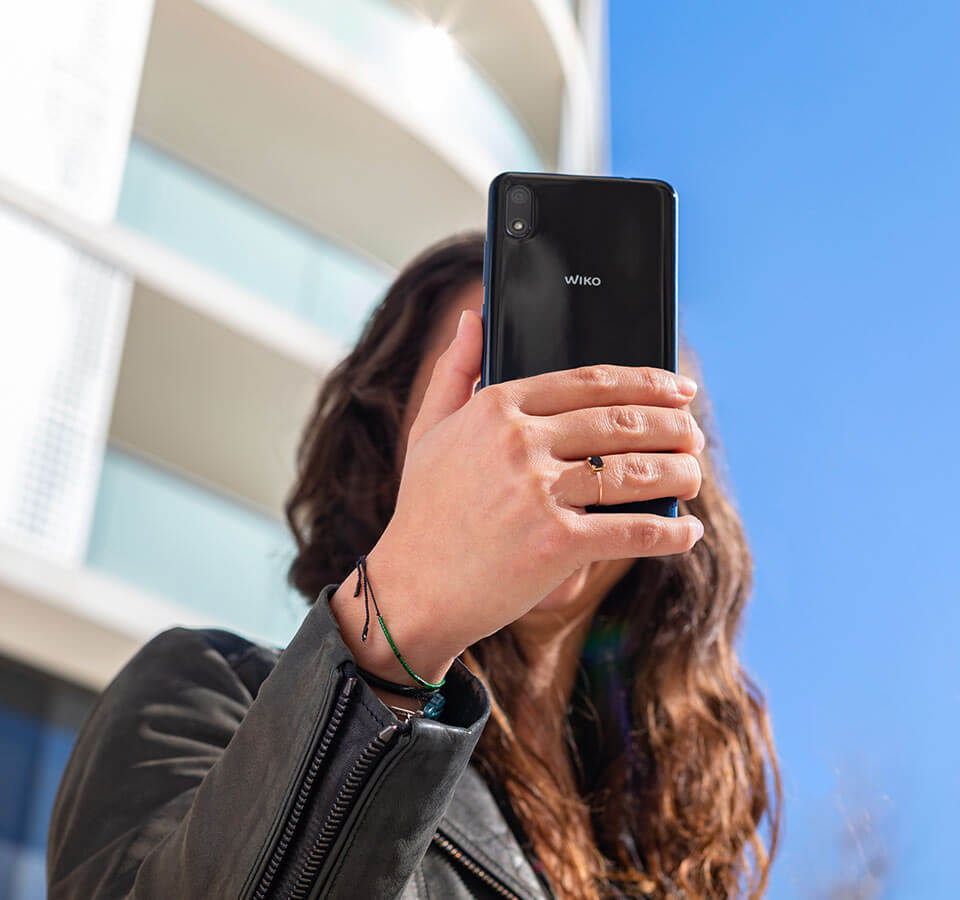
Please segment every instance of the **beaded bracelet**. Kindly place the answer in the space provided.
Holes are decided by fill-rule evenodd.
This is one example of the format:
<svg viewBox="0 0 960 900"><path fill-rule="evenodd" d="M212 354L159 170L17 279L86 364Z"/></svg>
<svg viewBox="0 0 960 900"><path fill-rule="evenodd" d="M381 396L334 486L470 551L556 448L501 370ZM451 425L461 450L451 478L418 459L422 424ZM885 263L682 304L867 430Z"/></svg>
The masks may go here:
<svg viewBox="0 0 960 900"><path fill-rule="evenodd" d="M383 631L389 643L395 654L409 674L420 684L428 688L438 689L444 685L446 678L442 679L439 683L431 683L414 673L398 650L389 632L381 614L372 588L369 584L369 580L366 570L366 554L362 554L358 559L357 565L358 573L358 581L354 593L354 597L359 595L361 584L363 584L366 616L361 638L366 643L369 620L369 601L367 592L369 586L369 596L373 599L375 608Z"/></svg>

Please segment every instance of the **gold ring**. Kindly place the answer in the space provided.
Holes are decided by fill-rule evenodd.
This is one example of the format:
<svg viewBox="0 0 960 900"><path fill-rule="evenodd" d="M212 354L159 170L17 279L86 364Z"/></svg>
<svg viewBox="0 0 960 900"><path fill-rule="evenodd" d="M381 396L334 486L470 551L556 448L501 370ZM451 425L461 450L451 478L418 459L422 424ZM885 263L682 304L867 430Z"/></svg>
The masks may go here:
<svg viewBox="0 0 960 900"><path fill-rule="evenodd" d="M590 465L592 471L596 474L599 490L599 494L598 499L595 505L600 505L602 501L603 486L601 473L604 467L604 462L602 457L596 455L586 458L586 462Z"/></svg>

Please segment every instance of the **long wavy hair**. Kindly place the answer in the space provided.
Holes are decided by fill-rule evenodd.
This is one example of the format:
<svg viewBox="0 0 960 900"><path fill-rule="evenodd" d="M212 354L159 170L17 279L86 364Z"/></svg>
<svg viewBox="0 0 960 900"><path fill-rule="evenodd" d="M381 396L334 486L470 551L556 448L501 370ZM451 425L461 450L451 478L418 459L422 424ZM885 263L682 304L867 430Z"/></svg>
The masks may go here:
<svg viewBox="0 0 960 900"><path fill-rule="evenodd" d="M469 647L460 657L488 688L493 708L472 759L562 898L652 897L754 898L764 894L780 828L781 783L765 699L739 663L734 643L752 584L752 561L740 518L719 476L720 455L697 357L681 337L680 368L701 385L690 409L708 437L701 458L702 486L696 499L680 502L680 513L692 513L704 522L705 536L686 554L638 559L599 605L584 643L563 735L571 771L559 773L513 730L519 715L530 715L524 654L508 626ZM425 250L399 274L367 322L354 348L324 378L298 447L296 479L284 508L299 549L288 573L289 583L311 603L325 585L345 580L360 555L376 543L393 514L400 478L397 460L399 433L414 377L438 322L462 289L481 278L484 237L471 231Z"/></svg>

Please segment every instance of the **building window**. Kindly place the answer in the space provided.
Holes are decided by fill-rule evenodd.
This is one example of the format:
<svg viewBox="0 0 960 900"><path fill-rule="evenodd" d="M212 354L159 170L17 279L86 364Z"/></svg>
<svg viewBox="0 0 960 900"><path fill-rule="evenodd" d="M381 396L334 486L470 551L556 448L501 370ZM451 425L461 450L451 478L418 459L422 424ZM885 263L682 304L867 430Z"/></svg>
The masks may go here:
<svg viewBox="0 0 960 900"><path fill-rule="evenodd" d="M96 697L95 693L0 656L0 781L0 896L14 900L42 900L46 895L45 852L50 813L57 788L76 736Z"/></svg>

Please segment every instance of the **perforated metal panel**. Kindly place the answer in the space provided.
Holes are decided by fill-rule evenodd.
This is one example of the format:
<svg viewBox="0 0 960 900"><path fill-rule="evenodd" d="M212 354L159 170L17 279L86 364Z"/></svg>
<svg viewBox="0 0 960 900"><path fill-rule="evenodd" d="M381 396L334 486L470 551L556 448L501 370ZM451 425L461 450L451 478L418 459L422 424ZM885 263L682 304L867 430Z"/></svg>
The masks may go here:
<svg viewBox="0 0 960 900"><path fill-rule="evenodd" d="M0 396L0 539L63 563L80 563L84 555L110 415L132 284L130 276L74 247L58 235L20 215L0 206Z"/></svg>

